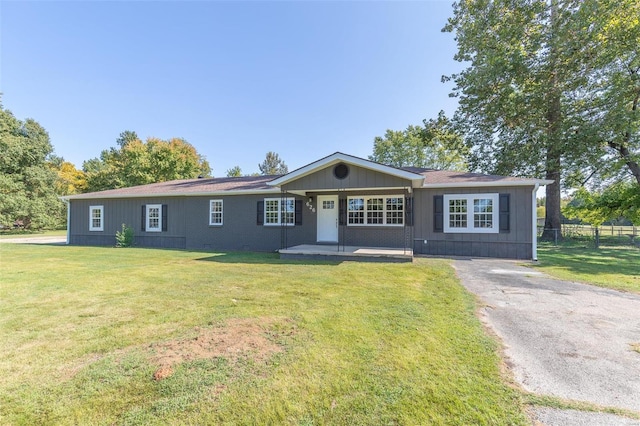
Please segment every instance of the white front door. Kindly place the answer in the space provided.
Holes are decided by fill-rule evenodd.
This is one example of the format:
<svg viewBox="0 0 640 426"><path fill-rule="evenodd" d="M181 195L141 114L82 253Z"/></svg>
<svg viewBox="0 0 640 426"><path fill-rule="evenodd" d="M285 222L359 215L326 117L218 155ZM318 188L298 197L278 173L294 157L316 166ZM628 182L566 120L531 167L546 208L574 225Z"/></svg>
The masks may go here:
<svg viewBox="0 0 640 426"><path fill-rule="evenodd" d="M338 242L338 222L339 216L338 195L329 195L325 196L317 196L317 242Z"/></svg>

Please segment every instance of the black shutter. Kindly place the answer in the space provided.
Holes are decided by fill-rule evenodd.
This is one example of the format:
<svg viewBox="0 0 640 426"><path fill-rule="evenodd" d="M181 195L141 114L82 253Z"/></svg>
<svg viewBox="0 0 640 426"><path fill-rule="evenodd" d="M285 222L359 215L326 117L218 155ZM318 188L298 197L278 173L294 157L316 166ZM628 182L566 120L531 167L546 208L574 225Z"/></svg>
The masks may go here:
<svg viewBox="0 0 640 426"><path fill-rule="evenodd" d="M165 232L167 231L168 227L168 206L166 205L162 205L162 231Z"/></svg>
<svg viewBox="0 0 640 426"><path fill-rule="evenodd" d="M508 233L510 230L510 194L499 194L499 231Z"/></svg>
<svg viewBox="0 0 640 426"><path fill-rule="evenodd" d="M302 200L295 200L295 225L302 225Z"/></svg>
<svg viewBox="0 0 640 426"><path fill-rule="evenodd" d="M408 226L413 226L413 213L412 211L413 197L406 197L405 200L405 225Z"/></svg>
<svg viewBox="0 0 640 426"><path fill-rule="evenodd" d="M142 205L141 225L141 231L146 231L146 205Z"/></svg>
<svg viewBox="0 0 640 426"><path fill-rule="evenodd" d="M339 225L344 227L347 223L347 201L344 197L343 199L339 199Z"/></svg>
<svg viewBox="0 0 640 426"><path fill-rule="evenodd" d="M257 225L263 225L264 223L264 201L258 201L257 204L257 218L256 216L257 222L256 220Z"/></svg>
<svg viewBox="0 0 640 426"><path fill-rule="evenodd" d="M434 232L443 232L444 207L443 204L443 195L436 195L433 197L434 207Z"/></svg>

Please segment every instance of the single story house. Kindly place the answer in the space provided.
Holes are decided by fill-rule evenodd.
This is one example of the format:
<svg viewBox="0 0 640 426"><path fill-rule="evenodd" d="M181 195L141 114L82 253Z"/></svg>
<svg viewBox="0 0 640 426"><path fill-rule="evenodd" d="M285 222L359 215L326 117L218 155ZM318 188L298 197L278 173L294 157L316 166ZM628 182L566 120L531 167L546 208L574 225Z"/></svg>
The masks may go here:
<svg viewBox="0 0 640 426"><path fill-rule="evenodd" d="M403 249L410 254L477 256L526 259L536 259L536 190L552 181L416 168L396 168L338 152L284 175L189 179L63 197L68 204L68 245L115 245L115 233L125 224L134 228L136 246L183 249L274 251L304 245L344 247L348 246Z"/></svg>

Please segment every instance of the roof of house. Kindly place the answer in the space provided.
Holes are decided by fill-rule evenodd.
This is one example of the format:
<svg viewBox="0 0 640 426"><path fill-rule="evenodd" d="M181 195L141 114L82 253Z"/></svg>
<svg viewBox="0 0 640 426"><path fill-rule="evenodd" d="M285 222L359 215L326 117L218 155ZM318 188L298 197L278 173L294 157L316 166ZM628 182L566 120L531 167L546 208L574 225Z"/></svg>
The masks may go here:
<svg viewBox="0 0 640 426"><path fill-rule="evenodd" d="M284 175L251 176L214 178L204 178L170 181L138 186L61 197L67 200L80 199L128 198L149 197L160 197L202 195L279 194L281 190L278 186L302 177L333 164L343 162L367 168L411 180L414 188L445 188L546 185L553 182L548 180L502 176L444 170L439 170L411 167L397 168L381 164L340 153L336 153Z"/></svg>

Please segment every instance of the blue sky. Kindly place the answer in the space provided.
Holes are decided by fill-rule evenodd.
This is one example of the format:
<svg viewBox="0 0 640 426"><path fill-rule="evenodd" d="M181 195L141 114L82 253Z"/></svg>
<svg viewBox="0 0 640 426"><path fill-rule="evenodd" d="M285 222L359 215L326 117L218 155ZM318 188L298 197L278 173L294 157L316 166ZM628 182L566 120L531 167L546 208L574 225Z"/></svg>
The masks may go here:
<svg viewBox="0 0 640 426"><path fill-rule="evenodd" d="M400 130L436 116L440 109L452 115L457 101L448 97L452 85L441 83L441 75L459 71L463 66L452 59L456 49L452 34L440 32L452 10L449 1L396 2L286 1L229 2L207 1L179 2L115 1L95 2L5 1L0 2L0 89L3 105L19 119L34 118L48 131L56 153L80 168L83 161L99 156L101 151L113 146L120 132L133 129L141 137L183 137L210 161L214 176L225 176L226 170L238 164L244 173L258 172L258 165L269 151L276 151L292 170L337 151L365 158L372 153L374 136L382 136L387 129Z"/></svg>

